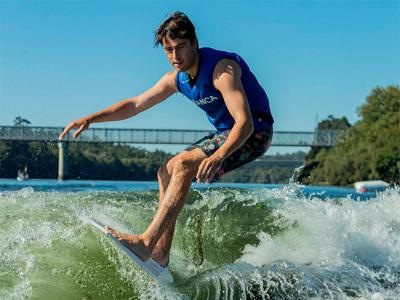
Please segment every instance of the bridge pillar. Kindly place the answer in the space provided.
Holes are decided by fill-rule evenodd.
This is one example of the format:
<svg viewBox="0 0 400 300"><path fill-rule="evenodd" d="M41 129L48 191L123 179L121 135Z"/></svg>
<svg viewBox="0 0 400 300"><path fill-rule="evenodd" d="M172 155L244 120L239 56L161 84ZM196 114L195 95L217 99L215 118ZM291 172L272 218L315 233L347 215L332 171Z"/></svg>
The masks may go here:
<svg viewBox="0 0 400 300"><path fill-rule="evenodd" d="M64 180L66 177L68 172L67 163L67 143L65 142L58 142L58 152L59 156L58 165L58 180Z"/></svg>

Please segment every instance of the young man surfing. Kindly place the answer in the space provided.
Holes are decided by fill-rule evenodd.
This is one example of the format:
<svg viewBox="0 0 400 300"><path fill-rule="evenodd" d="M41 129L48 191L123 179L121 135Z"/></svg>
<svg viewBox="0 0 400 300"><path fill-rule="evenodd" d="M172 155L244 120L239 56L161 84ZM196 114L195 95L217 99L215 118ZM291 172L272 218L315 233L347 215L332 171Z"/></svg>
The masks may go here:
<svg viewBox="0 0 400 300"><path fill-rule="evenodd" d="M159 205L153 220L142 235L134 235L123 233L108 227L109 232L118 239L141 259L145 261L151 257L163 268L169 264L169 256L176 220L187 198L193 178L200 182L210 182L219 178L225 173L245 164L264 154L271 144L273 128L273 121L267 95L245 62L239 55L210 48L200 48L193 24L185 14L177 11L161 24L155 35L155 46L162 45L168 60L175 70L167 73L152 87L140 95L121 101L99 112L71 122L60 135L61 140L72 129L77 129L73 135L74 139L92 123L120 120L130 118L163 101L176 92L182 93L191 101L205 111L209 120L216 127L216 132L201 139L188 147L159 168L158 172L159 192Z"/></svg>

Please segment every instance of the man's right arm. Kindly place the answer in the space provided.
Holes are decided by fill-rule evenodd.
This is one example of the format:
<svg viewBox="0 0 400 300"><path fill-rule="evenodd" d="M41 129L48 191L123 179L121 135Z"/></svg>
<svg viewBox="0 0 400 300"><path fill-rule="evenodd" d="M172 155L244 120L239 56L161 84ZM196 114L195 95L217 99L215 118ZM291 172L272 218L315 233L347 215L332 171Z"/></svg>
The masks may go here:
<svg viewBox="0 0 400 300"><path fill-rule="evenodd" d="M89 127L90 123L94 123L112 121L116 121L126 119L136 115L161 102L177 91L175 80L177 74L173 71L170 71L163 76L154 86L137 96L120 101L103 110L93 114L71 122L60 135L58 139L62 140L69 131L74 128L79 128L74 134L73 137L77 137L81 132Z"/></svg>

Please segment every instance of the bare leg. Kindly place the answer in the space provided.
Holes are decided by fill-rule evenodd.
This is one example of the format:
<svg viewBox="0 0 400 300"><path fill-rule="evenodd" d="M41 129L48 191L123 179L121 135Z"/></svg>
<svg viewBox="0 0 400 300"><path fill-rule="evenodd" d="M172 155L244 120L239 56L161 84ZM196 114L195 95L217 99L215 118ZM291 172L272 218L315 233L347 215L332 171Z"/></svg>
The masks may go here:
<svg viewBox="0 0 400 300"><path fill-rule="evenodd" d="M151 257L160 265L164 267L169 264L169 255L172 243L172 239L174 232L175 226L175 222L171 222L161 236L152 252ZM158 171L159 193L159 202L161 205L166 190L168 186L172 175L168 170L168 166L162 165ZM171 161L173 162L173 158Z"/></svg>
<svg viewBox="0 0 400 300"><path fill-rule="evenodd" d="M169 258L176 221L176 217L174 221L173 219L161 236L152 252L151 257L160 265L164 267L169 264ZM161 204L163 200L165 192L167 189L172 175L173 169L175 162L187 155L190 152L186 151L183 151L168 161L167 165L162 165L159 169L157 174L159 185L159 203Z"/></svg>
<svg viewBox="0 0 400 300"><path fill-rule="evenodd" d="M172 175L162 201L159 206L155 216L145 233L141 235L129 235L121 233L109 228L112 234L117 237L129 248L144 260L148 259L154 250L157 243L165 231L165 239L160 246L158 253L165 252L169 252L173 235L173 230L177 217L185 202L190 188L192 179L195 175L199 165L206 156L199 148L191 151L183 157L177 160L174 165ZM171 224L172 226L168 228Z"/></svg>

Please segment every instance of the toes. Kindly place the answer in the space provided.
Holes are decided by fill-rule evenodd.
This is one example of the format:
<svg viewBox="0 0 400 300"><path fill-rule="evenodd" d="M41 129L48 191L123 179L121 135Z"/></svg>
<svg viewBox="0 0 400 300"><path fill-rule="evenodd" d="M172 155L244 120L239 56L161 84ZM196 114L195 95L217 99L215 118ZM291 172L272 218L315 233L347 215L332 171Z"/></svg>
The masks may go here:
<svg viewBox="0 0 400 300"><path fill-rule="evenodd" d="M118 237L118 235L116 231L112 228L108 226L106 226L106 230L112 235L115 237Z"/></svg>
<svg viewBox="0 0 400 300"><path fill-rule="evenodd" d="M129 241L131 240L131 236L125 233L119 232L112 228L108 226L105 227L106 231L116 238L121 241L123 240L125 241Z"/></svg>

